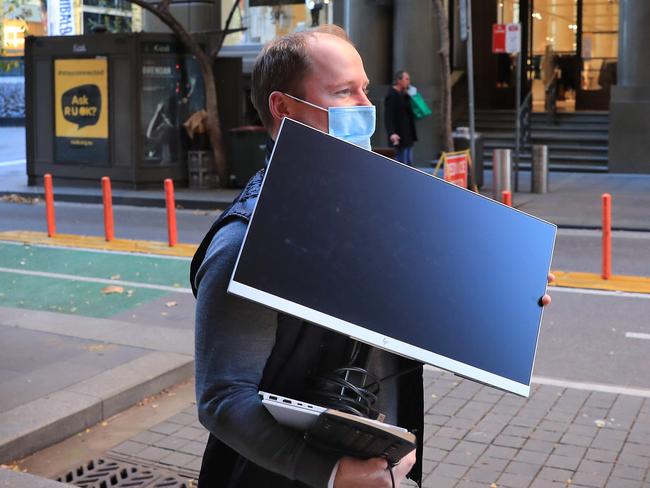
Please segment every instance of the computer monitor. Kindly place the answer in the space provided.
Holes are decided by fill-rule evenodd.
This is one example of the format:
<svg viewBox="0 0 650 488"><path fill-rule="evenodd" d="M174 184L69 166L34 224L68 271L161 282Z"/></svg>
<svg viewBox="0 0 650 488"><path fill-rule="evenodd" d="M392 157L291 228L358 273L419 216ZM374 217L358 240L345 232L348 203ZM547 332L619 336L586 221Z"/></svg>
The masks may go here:
<svg viewBox="0 0 650 488"><path fill-rule="evenodd" d="M358 147L290 119L285 118L268 166L259 197L227 291L336 331L363 342L523 396L528 396L542 313L540 301L546 290L556 231L554 225L390 159Z"/></svg>

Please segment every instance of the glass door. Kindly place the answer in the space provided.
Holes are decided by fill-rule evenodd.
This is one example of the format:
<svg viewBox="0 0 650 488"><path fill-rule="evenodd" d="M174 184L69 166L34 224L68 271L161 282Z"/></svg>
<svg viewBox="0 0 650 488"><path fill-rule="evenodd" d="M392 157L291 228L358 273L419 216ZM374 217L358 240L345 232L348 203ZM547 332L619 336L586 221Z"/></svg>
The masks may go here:
<svg viewBox="0 0 650 488"><path fill-rule="evenodd" d="M575 110L577 92L579 88L580 73L579 64L580 60L577 54L578 0L533 0L532 5L532 51L530 73L532 79L533 101L533 111L545 111L547 94L554 79L557 78L555 93L557 101L556 106L558 111L571 111Z"/></svg>
<svg viewBox="0 0 650 488"><path fill-rule="evenodd" d="M582 0L581 5L580 53L582 61L580 81L580 86L578 91L576 108L582 110L608 110L611 86L616 84L618 49L619 0Z"/></svg>

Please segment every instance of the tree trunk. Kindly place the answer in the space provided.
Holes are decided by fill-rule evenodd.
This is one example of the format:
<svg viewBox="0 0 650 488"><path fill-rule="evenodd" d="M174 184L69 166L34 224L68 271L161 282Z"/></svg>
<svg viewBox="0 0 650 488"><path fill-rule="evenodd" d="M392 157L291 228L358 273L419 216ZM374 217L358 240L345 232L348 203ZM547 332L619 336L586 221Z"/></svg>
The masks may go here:
<svg viewBox="0 0 650 488"><path fill-rule="evenodd" d="M449 33L447 16L445 10L443 0L433 0L434 9L437 19L440 42L440 48L438 52L440 57L441 91L441 135L444 152L454 151L454 146L452 134L452 120L451 115L452 111L451 82L450 64L449 45Z"/></svg>
<svg viewBox="0 0 650 488"><path fill-rule="evenodd" d="M218 175L221 187L227 185L229 172L224 154L216 91L216 85L212 68L213 58L203 51L196 40L191 36L169 11L169 4L171 0L165 0L160 4L156 5L145 0L127 0L150 12L170 28L196 59L199 64L203 78L205 89L207 118L206 125L209 139L213 150L215 169Z"/></svg>

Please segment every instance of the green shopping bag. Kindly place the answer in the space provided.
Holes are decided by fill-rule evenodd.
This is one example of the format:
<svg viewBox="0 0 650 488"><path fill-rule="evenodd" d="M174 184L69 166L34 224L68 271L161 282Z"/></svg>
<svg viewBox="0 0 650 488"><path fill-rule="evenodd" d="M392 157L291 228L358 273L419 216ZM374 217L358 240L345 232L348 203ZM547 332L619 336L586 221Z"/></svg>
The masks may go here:
<svg viewBox="0 0 650 488"><path fill-rule="evenodd" d="M416 119L420 119L428 116L432 114L431 110L428 106L425 101L419 93L414 93L416 94L410 96L410 101L412 110L414 115Z"/></svg>

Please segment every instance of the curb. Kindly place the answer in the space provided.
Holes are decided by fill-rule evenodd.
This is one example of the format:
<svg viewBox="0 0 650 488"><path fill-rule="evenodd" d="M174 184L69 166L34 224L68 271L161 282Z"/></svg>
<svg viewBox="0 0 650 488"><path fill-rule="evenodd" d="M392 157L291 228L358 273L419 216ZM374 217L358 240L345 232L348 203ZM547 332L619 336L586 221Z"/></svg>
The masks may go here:
<svg viewBox="0 0 650 488"><path fill-rule="evenodd" d="M194 210L224 210L229 207L234 196L224 199L205 200L201 199L185 198L177 192L175 201L179 209ZM133 195L121 195L113 193L112 200L114 205L118 205L153 208L166 208L166 203L164 197L148 197ZM101 194L62 193L58 191L55 196L55 201L73 203L102 204L103 202ZM559 229L598 230L602 228L600 223L594 224L587 223L561 222L556 219L555 223ZM24 191L12 191L0 190L0 197L4 196L15 195L26 198L38 198L44 201L44 194L39 191L30 192ZM635 232L650 232L650 226L643 227L631 225L618 225L612 224L612 231ZM538 217L548 221L548 217ZM525 212L524 208L514 207Z"/></svg>
<svg viewBox="0 0 650 488"><path fill-rule="evenodd" d="M191 377L194 371L194 361L191 356L164 352L153 352L56 392L0 414L0 463L7 463L59 442L132 406L142 399L181 382Z"/></svg>
<svg viewBox="0 0 650 488"><path fill-rule="evenodd" d="M13 471L8 469L0 468L0 487L5 488L15 487L28 488L62 488L71 487L72 485L62 483L19 471Z"/></svg>
<svg viewBox="0 0 650 488"><path fill-rule="evenodd" d="M174 202L181 208L191 210L225 210L232 202L233 197L227 200L216 199L212 200L204 200L183 198L177 194ZM120 195L113 192L112 199L113 205L118 205L144 207L165 208L166 202L164 197L147 197L132 195ZM89 194L67 193L58 191L55 195L55 201L61 202L95 204L103 204L102 194ZM44 201L44 194L39 191L32 192L0 190L0 197L4 196L15 195L26 198L38 198Z"/></svg>

